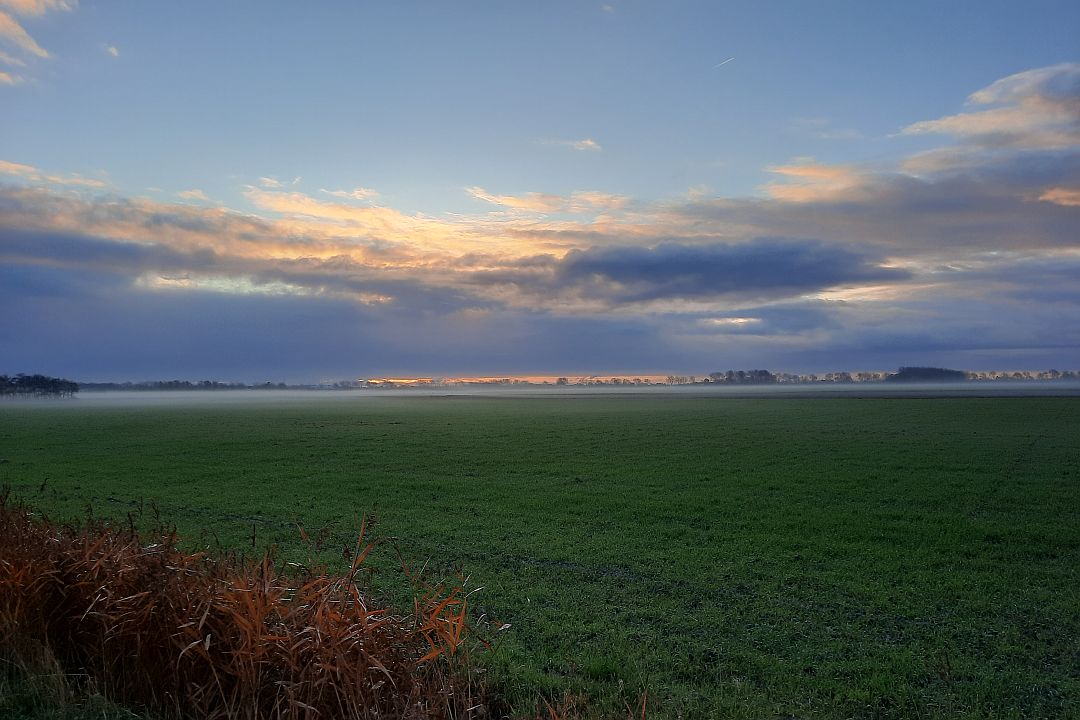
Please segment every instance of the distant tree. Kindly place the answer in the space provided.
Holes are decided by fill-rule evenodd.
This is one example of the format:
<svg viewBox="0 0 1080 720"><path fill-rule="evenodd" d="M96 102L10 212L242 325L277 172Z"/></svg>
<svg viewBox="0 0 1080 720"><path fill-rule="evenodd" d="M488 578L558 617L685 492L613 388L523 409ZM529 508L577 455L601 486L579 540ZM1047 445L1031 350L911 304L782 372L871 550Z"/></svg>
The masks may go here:
<svg viewBox="0 0 1080 720"><path fill-rule="evenodd" d="M963 371L931 367L900 367L897 373L886 377L886 381L893 382L955 382L965 380L967 376Z"/></svg>
<svg viewBox="0 0 1080 720"><path fill-rule="evenodd" d="M754 369L749 371L743 370L729 370L725 372L714 372L709 374L710 381L714 383L743 385L754 384L775 384L778 380L777 376L768 370Z"/></svg>
<svg viewBox="0 0 1080 720"><path fill-rule="evenodd" d="M66 379L51 377L39 374L30 375L18 374L13 378L5 375L0 377L0 396L9 397L71 397L80 390L78 383Z"/></svg>

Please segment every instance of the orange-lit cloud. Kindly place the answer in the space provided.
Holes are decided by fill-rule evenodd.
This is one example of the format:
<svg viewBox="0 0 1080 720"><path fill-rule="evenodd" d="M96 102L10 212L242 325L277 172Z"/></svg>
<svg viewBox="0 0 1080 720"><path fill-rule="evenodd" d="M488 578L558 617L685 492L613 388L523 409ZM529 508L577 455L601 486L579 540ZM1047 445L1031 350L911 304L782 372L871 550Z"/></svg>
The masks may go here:
<svg viewBox="0 0 1080 720"><path fill-rule="evenodd" d="M421 215L408 215L392 208L373 206L364 206L322 201L300 192L278 192L249 187L244 194L258 208L286 216L281 224L302 231L323 234L348 235L406 244L433 250L448 249L465 249L478 239L466 224L439 220Z"/></svg>
<svg viewBox="0 0 1080 720"><path fill-rule="evenodd" d="M490 203L517 210L541 213L594 213L598 211L612 211L624 209L628 202L628 197L593 191L578 191L566 196L533 192L518 196L510 195L495 195L480 187L470 187L465 190L473 197Z"/></svg>
<svg viewBox="0 0 1080 720"><path fill-rule="evenodd" d="M25 164L0 160L0 174L15 175L33 179L39 176L37 168Z"/></svg>
<svg viewBox="0 0 1080 720"><path fill-rule="evenodd" d="M378 191L368 188L358 187L351 190L334 190L320 189L320 192L343 199L364 200L368 200L379 196Z"/></svg>
<svg viewBox="0 0 1080 720"><path fill-rule="evenodd" d="M22 51L40 58L49 58L49 53L37 43L15 19L8 13L0 11L0 38L6 39L10 43Z"/></svg>
<svg viewBox="0 0 1080 720"><path fill-rule="evenodd" d="M1059 205L1071 207L1080 207L1080 188L1055 187L1045 191L1037 198L1041 201L1053 203Z"/></svg>
<svg viewBox="0 0 1080 720"><path fill-rule="evenodd" d="M961 113L938 119L918 122L903 128L903 134L946 134L956 136L968 142L989 147L1010 147L1028 149L1059 149L1077 146L1080 142L1080 105L1074 91L1067 89L1080 83L1080 63L1065 63L1059 65L1018 73L999 80L969 96L969 103L979 106L998 106L983 110Z"/></svg>
<svg viewBox="0 0 1080 720"><path fill-rule="evenodd" d="M30 58L45 59L50 57L49 52L41 47L14 16L37 17L53 10L72 10L75 5L75 0L0 0L0 8L5 8L11 12L0 9L0 42L19 53ZM21 58L0 50L0 65L11 67L26 67L26 62ZM6 71L0 71L0 85L14 86L25 82L26 78Z"/></svg>
<svg viewBox="0 0 1080 720"><path fill-rule="evenodd" d="M812 202L830 199L857 186L860 180L859 173L851 166L828 165L816 163L811 158L806 160L783 166L770 166L768 171L782 177L782 181L768 183L763 187L769 195L778 200L793 202Z"/></svg>
<svg viewBox="0 0 1080 720"><path fill-rule="evenodd" d="M7 175L19 177L32 182L68 186L79 186L89 188L103 188L108 185L105 181L92 178L86 178L76 174L67 175L45 174L37 168L30 165L0 160L0 175Z"/></svg>
<svg viewBox="0 0 1080 720"><path fill-rule="evenodd" d="M546 213L558 211L564 204L564 199L560 196L533 192L522 196L502 195L496 195L489 193L481 187L470 187L465 190L473 197L494 204L519 210Z"/></svg>
<svg viewBox="0 0 1080 720"><path fill-rule="evenodd" d="M7 7L13 12L23 16L38 17L49 11L69 11L74 9L77 4L76 0L0 0L0 7Z"/></svg>

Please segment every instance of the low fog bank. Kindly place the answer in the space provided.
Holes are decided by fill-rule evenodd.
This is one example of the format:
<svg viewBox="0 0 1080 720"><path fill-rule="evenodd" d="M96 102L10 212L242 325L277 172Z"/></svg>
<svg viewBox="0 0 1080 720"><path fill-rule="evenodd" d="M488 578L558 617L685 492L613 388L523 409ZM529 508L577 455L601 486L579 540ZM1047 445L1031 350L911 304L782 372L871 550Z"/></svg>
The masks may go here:
<svg viewBox="0 0 1080 720"><path fill-rule="evenodd" d="M760 398L846 398L1019 397L1080 397L1080 382L1070 381L969 382L956 383L865 383L808 385L804 384L739 386L712 385L638 386L467 386L413 389L288 390L146 391L82 391L72 399L5 400L0 407L7 405L54 407L102 407L272 405L323 403L361 403L368 399L461 397L520 398L639 396L644 397Z"/></svg>

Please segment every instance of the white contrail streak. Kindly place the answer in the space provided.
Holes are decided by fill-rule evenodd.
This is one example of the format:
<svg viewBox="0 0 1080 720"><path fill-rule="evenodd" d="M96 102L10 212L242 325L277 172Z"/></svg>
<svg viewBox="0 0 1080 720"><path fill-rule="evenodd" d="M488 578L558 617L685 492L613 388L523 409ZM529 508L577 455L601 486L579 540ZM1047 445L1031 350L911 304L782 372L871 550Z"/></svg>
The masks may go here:
<svg viewBox="0 0 1080 720"><path fill-rule="evenodd" d="M736 59L735 58L734 56L733 56L713 66L713 70L727 64L728 63Z"/></svg>

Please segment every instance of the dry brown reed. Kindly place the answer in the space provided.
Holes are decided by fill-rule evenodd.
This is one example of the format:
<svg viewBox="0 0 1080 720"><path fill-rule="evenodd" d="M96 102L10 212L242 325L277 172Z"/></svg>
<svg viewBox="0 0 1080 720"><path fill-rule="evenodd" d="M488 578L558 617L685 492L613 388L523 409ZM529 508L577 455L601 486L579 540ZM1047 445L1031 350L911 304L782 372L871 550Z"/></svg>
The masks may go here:
<svg viewBox="0 0 1080 720"><path fill-rule="evenodd" d="M354 720L373 718L465 718L485 713L460 654L467 625L467 599L461 585L423 585L410 614L400 614L371 602L359 588L355 578L372 548L361 529L350 571L336 575L319 568L283 572L268 555L255 562L181 551L174 532L156 532L152 543L135 533L92 520L79 527L56 525L9 501L6 493L0 496L0 648L10 658L49 654L68 676L86 677L110 699L161 715L206 720Z"/></svg>

